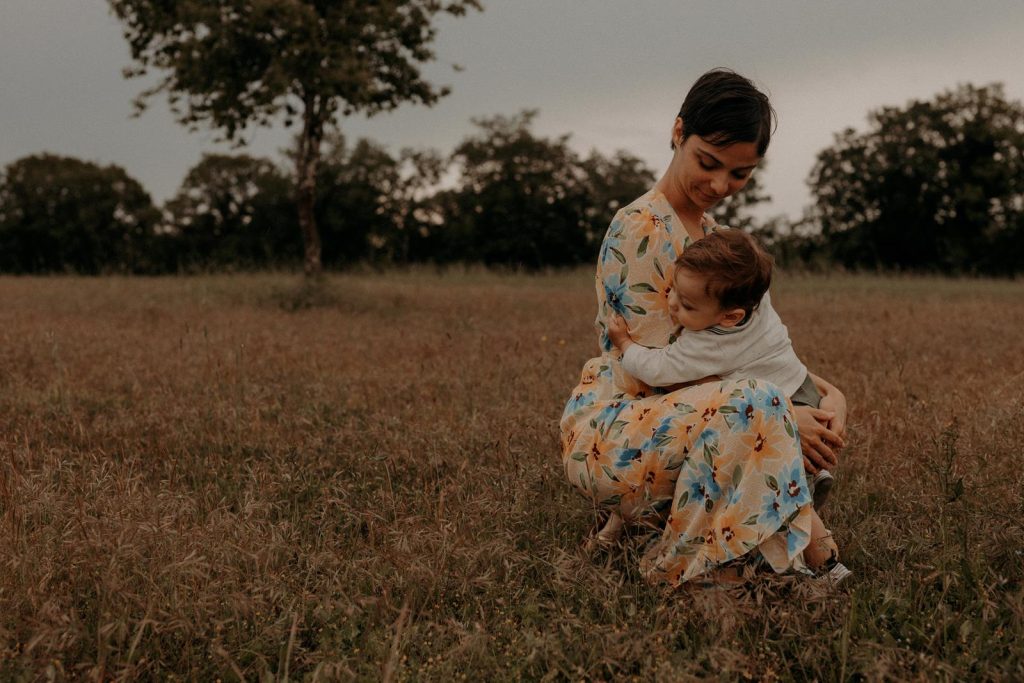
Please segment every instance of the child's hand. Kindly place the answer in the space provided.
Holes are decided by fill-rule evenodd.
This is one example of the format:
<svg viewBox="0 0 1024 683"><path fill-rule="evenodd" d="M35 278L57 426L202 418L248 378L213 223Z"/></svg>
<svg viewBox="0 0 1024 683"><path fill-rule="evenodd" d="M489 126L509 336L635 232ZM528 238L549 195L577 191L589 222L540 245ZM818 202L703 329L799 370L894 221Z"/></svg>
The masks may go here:
<svg viewBox="0 0 1024 683"><path fill-rule="evenodd" d="M623 353L627 346L632 342L626 322L621 315L615 314L608 322L608 336L612 343Z"/></svg>

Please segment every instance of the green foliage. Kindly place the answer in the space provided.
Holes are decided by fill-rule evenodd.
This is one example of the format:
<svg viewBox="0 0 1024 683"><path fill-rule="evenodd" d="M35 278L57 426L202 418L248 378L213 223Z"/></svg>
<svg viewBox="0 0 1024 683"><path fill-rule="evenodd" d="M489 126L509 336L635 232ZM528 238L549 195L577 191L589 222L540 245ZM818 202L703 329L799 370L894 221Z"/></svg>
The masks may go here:
<svg viewBox="0 0 1024 683"><path fill-rule="evenodd" d="M809 181L816 198L813 219L820 223L826 249L845 266L896 268L958 272L1012 273L1019 270L1024 257L1024 105L1007 99L1000 84L981 87L966 85L944 92L931 101L913 101L904 108L886 107L870 114L871 128L862 134L848 128L836 137L835 145L821 152Z"/></svg>
<svg viewBox="0 0 1024 683"><path fill-rule="evenodd" d="M0 181L0 270L8 273L71 271L89 274L114 271L143 272L156 266L148 257L146 249L152 246L158 214L145 190L119 166L102 166L73 158L42 154L25 157L7 165Z"/></svg>
<svg viewBox="0 0 1024 683"><path fill-rule="evenodd" d="M438 222L433 196L440 178L447 167L446 162L436 151L404 149L395 158L383 146L363 138L350 147L342 135L333 135L328 141L328 147L320 167L317 183L316 219L324 236L324 262L333 266L363 260L378 262L405 262L427 258L431 255L428 240L430 227Z"/></svg>
<svg viewBox="0 0 1024 683"><path fill-rule="evenodd" d="M155 93L168 92L174 112L184 124L210 123L232 140L250 124L266 125L282 112L291 118L312 101L319 120L328 122L336 113L349 114L360 111L370 114L394 108L406 100L432 104L447 91L424 81L418 65L434 58L429 46L437 31L430 23L439 11L458 16L480 5L476 0L405 0L401 2L369 3L352 0L296 0L288 3L271 0L171 0L110 0L111 8L124 25L124 32L139 68L126 71L126 76L142 76L152 67L165 73L164 77L136 100L140 109Z"/></svg>
<svg viewBox="0 0 1024 683"><path fill-rule="evenodd" d="M234 156L207 154L187 175L176 197L167 203L166 210L175 229L177 259L180 266L263 266L298 261L302 252L295 216L292 180L270 161L243 155Z"/></svg>
<svg viewBox="0 0 1024 683"><path fill-rule="evenodd" d="M654 172L648 167L642 159L623 150L619 150L609 159L593 149L588 158L579 163L585 175L592 198L591 207L586 211L590 220L590 239L600 239L618 209L645 193L652 187L656 179Z"/></svg>
<svg viewBox="0 0 1024 683"><path fill-rule="evenodd" d="M152 67L164 73L163 79L140 95L135 104L141 109L154 94L168 92L172 109L179 121L191 127L205 122L222 131L226 138L235 141L250 124L267 125L283 114L287 125L297 116L302 124L295 156L298 218L305 239L307 273L320 270L320 239L314 219L317 170L325 126L334 122L336 115L363 112L369 115L395 108L405 101L431 105L448 91L424 81L419 66L435 58L429 47L437 31L431 23L438 13L461 16L472 8L481 9L477 0L405 0L379 3L354 0L292 0L222 0L212 3L199 0L110 0L110 6L121 22L138 68L125 71L127 76L142 76Z"/></svg>
<svg viewBox="0 0 1024 683"><path fill-rule="evenodd" d="M568 146L568 134L553 139L536 136L530 128L537 111L525 111L511 117L499 116L474 120L479 134L467 138L454 150L453 159L460 173L458 187L439 198L446 220L440 255L441 259L478 260L488 264L506 264L533 267L573 264L593 260L597 241L618 205L633 199L650 187L654 175L636 158L621 152L609 161L595 152L585 162Z"/></svg>

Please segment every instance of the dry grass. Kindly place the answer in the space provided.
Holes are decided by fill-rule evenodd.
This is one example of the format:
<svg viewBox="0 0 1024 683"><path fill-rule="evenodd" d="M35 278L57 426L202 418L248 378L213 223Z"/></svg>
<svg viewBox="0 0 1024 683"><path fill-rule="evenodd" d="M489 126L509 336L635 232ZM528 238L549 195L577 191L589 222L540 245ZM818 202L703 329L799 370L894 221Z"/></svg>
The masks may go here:
<svg viewBox="0 0 1024 683"><path fill-rule="evenodd" d="M794 577L760 581L752 590L694 589L671 592L643 584L636 575L632 545L592 561L577 549L593 519L563 478L557 448L557 419L584 360L594 352L592 287L589 272L531 277L473 272L438 275L425 272L332 276L313 307L292 292L293 279L277 275L151 279L0 278L0 679L264 679L351 680L684 679L713 675L728 679L1024 679L1024 456L1024 283L859 277L781 279L774 298L807 365L844 388L856 411L834 501L826 514L857 577L836 592Z"/></svg>

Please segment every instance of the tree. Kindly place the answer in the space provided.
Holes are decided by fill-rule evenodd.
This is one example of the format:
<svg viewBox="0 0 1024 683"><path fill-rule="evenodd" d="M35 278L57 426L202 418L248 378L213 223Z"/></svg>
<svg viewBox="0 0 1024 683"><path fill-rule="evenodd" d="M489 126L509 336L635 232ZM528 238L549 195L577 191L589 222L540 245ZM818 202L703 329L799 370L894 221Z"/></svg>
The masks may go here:
<svg viewBox="0 0 1024 683"><path fill-rule="evenodd" d="M1021 269L1024 238L1024 105L1006 99L1001 84L978 87L966 85L942 93L930 101L912 101L905 108L886 107L869 114L870 129L862 134L850 128L837 135L833 146L820 152L808 182L816 197L813 214L834 257L848 266L970 272L1012 273Z"/></svg>
<svg viewBox="0 0 1024 683"><path fill-rule="evenodd" d="M0 180L0 270L8 272L40 272L73 271L89 274L116 271L142 272L153 269L147 253L159 215L146 191L119 166L102 166L78 159L43 154L23 158L7 165Z"/></svg>
<svg viewBox="0 0 1024 683"><path fill-rule="evenodd" d="M397 162L381 145L363 138L350 147L342 135L334 135L330 140L319 171L317 200L315 206L316 218L325 235L324 261L330 265L367 259L372 256L374 239L379 246L381 237L393 231L393 217L388 208L391 194L397 182L398 174Z"/></svg>
<svg viewBox="0 0 1024 683"><path fill-rule="evenodd" d="M230 265L259 266L299 260L301 243L296 226L291 179L269 160L243 155L238 156L207 154L187 175L178 194L165 205L177 237L180 265Z"/></svg>
<svg viewBox="0 0 1024 683"><path fill-rule="evenodd" d="M568 135L550 139L535 136L529 129L537 111L525 111L511 118L502 116L473 120L480 132L463 141L454 151L453 158L459 172L458 187L443 198L446 207L445 244L444 258L533 267L578 263L591 257L587 209L592 203L586 177L575 154L568 145Z"/></svg>
<svg viewBox="0 0 1024 683"><path fill-rule="evenodd" d="M589 190L593 200L587 211L591 226L588 237L593 241L599 241L619 208L628 204L645 193L654 185L656 178L655 173L640 158L622 150L617 151L612 157L605 157L595 150L580 165L586 177Z"/></svg>
<svg viewBox="0 0 1024 683"><path fill-rule="evenodd" d="M166 92L178 121L193 127L203 121L222 131L227 140L237 141L250 124L267 125L283 114L287 125L295 115L302 121L295 155L298 220L305 243L304 265L308 276L321 271L321 243L315 219L316 187L324 131L339 113L346 116L359 111L371 116L409 101L430 105L448 92L424 80L419 67L435 58L429 47L437 31L431 22L440 12L462 17L470 8L481 9L478 0L390 0L386 2L362 2L358 0L221 0L108 0L122 24L138 68L125 71L127 76L141 76L151 67L165 72L165 77L135 100L140 110L157 93Z"/></svg>

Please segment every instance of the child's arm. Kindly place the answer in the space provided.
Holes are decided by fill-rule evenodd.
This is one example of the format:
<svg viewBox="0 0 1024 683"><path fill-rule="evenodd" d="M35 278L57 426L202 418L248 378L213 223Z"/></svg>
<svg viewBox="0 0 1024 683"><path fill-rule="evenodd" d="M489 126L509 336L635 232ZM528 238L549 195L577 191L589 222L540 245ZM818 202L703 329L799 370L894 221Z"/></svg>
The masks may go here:
<svg viewBox="0 0 1024 683"><path fill-rule="evenodd" d="M610 340L622 353L622 367L631 375L652 387L668 387L679 384L692 383L711 378L725 371L716 360L717 356L714 342L701 335L691 333L682 337L664 348L648 348L634 342L629 333L625 320L619 314L608 320L608 335Z"/></svg>

